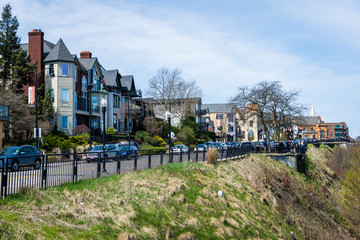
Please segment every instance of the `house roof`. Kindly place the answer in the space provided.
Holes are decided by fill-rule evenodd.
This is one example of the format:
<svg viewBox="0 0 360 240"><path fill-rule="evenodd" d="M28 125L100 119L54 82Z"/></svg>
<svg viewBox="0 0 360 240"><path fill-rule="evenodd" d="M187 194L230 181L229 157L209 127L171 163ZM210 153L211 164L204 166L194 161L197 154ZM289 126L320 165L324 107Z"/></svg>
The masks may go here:
<svg viewBox="0 0 360 240"><path fill-rule="evenodd" d="M55 45L44 60L44 62L63 61L70 62L74 62L74 60L71 54L64 43L61 38L60 38L56 45Z"/></svg>
<svg viewBox="0 0 360 240"><path fill-rule="evenodd" d="M134 79L133 75L125 75L127 76L122 76L121 80L121 84L122 86L127 88L129 92L130 91L133 90L133 91L135 90Z"/></svg>
<svg viewBox="0 0 360 240"><path fill-rule="evenodd" d="M92 58L79 58L79 61L87 70L92 68L96 61L96 57Z"/></svg>
<svg viewBox="0 0 360 240"><path fill-rule="evenodd" d="M209 113L231 113L235 112L235 105L233 104L229 104L230 103L226 104L202 104L201 108L204 109L208 108L209 109Z"/></svg>
<svg viewBox="0 0 360 240"><path fill-rule="evenodd" d="M314 126L321 122L320 116L313 116L309 117L303 116L305 117L299 117L294 120L295 125L302 126Z"/></svg>
<svg viewBox="0 0 360 240"><path fill-rule="evenodd" d="M103 71L104 79L109 86L121 87L122 86L118 86L117 81L118 74L118 70L105 70Z"/></svg>

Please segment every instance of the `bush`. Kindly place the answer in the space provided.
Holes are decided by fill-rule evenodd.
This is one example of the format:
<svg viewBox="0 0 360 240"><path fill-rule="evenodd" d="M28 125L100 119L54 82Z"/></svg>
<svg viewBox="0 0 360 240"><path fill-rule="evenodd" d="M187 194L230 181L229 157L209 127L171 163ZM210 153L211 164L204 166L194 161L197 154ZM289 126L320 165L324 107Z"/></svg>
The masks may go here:
<svg viewBox="0 0 360 240"><path fill-rule="evenodd" d="M73 129L73 133L76 135L80 135L84 133L90 133L90 129L84 124L82 124L77 126Z"/></svg>
<svg viewBox="0 0 360 240"><path fill-rule="evenodd" d="M76 144L74 144L70 139L68 140L64 140L60 146L61 151L62 153L66 153L70 152L70 150L71 148L76 149Z"/></svg>
<svg viewBox="0 0 360 240"><path fill-rule="evenodd" d="M144 141L151 144L151 143L153 139L154 138L150 136L146 136L145 138L144 136Z"/></svg>
<svg viewBox="0 0 360 240"><path fill-rule="evenodd" d="M112 135L116 134L117 131L116 130L114 127L110 127L106 130L106 134Z"/></svg>
<svg viewBox="0 0 360 240"><path fill-rule="evenodd" d="M162 147L149 147L147 148L141 149L140 151L140 155L144 155L149 154L150 149L151 150L151 154L157 154L162 153L160 152L166 153L166 149Z"/></svg>
<svg viewBox="0 0 360 240"><path fill-rule="evenodd" d="M135 135L135 137L139 139L144 140L145 137L150 135L149 134L149 133L145 131L137 131Z"/></svg>
<svg viewBox="0 0 360 240"><path fill-rule="evenodd" d="M181 142L174 142L174 145L183 145L183 143Z"/></svg>
<svg viewBox="0 0 360 240"><path fill-rule="evenodd" d="M89 142L90 138L90 134L88 133L82 133L80 136L80 138L84 141Z"/></svg>
<svg viewBox="0 0 360 240"><path fill-rule="evenodd" d="M160 142L161 143L157 138L153 138L150 143L152 144L150 145L156 146L160 146Z"/></svg>
<svg viewBox="0 0 360 240"><path fill-rule="evenodd" d="M217 163L218 151L215 149L209 149L207 152L207 163L209 164L213 164L215 165Z"/></svg>

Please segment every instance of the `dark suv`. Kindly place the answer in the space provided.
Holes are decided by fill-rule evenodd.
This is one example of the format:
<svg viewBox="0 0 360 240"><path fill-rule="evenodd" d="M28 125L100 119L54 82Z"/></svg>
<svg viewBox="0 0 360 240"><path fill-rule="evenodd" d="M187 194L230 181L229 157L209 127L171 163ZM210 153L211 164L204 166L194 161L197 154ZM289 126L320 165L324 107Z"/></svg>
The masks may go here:
<svg viewBox="0 0 360 240"><path fill-rule="evenodd" d="M6 159L8 166L12 168L13 171L18 171L20 167L26 165L30 165L34 166L34 169L40 169L41 163L41 156L39 151L33 146L28 145L24 145L22 146L10 146L5 148L1 151L0 152L0 167L6 167L6 164L5 159Z"/></svg>

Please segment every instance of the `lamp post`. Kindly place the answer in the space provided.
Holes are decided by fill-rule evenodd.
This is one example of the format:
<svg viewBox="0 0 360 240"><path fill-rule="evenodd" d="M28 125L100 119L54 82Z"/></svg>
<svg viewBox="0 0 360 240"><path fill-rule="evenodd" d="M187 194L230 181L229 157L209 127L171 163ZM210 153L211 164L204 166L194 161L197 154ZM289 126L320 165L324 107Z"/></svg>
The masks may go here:
<svg viewBox="0 0 360 240"><path fill-rule="evenodd" d="M54 77L54 71L53 64L49 64L49 68L45 68L38 73L37 72L37 67L35 67L35 128L36 148L39 149L39 136L38 119L38 84L37 77L43 72L48 69L49 71L49 75L50 77Z"/></svg>
<svg viewBox="0 0 360 240"><path fill-rule="evenodd" d="M128 123L128 146L130 151L130 126L131 128L130 123L130 92L128 92L129 96L128 94L128 102L127 104L128 110L127 109L128 115L127 113L128 117L127 121Z"/></svg>
<svg viewBox="0 0 360 240"><path fill-rule="evenodd" d="M105 163L106 165L105 160L105 130L106 132L105 127L106 127L105 122L105 117L107 102L105 98L102 98L101 103L102 110L103 114L103 172L106 172Z"/></svg>
<svg viewBox="0 0 360 240"><path fill-rule="evenodd" d="M168 126L169 124L168 128L169 126L169 131L168 135L169 139L169 151L170 149L172 144L171 141L171 106L169 103L169 111L167 112Z"/></svg>
<svg viewBox="0 0 360 240"><path fill-rule="evenodd" d="M205 120L207 128L206 130L207 130L206 132L207 134L206 137L206 141L208 145L208 131L209 121L209 119L208 118Z"/></svg>

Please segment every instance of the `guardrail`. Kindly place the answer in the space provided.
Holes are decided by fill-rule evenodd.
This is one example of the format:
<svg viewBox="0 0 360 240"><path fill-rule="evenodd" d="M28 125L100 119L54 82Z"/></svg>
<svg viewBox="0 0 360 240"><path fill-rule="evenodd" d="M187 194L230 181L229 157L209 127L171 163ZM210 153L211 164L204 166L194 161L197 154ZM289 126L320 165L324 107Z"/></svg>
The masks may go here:
<svg viewBox="0 0 360 240"><path fill-rule="evenodd" d="M118 174L126 172L147 169L167 164L186 162L205 162L207 159L207 151L186 151L174 152L173 149L168 149L162 150L158 153L153 153L151 149L147 149L147 154L139 154L140 150L133 152L129 151L122 154L118 153L116 157L104 157L102 153L97 153L91 157L84 153L47 154L41 155L41 165L33 163L29 164L20 164L19 169L15 170L8 164L8 160L4 159L4 164L0 167L1 177L0 181L1 191L0 193L2 198L6 198L7 195L16 193L22 188L46 188L52 186L57 186L64 183L75 182L81 180L101 177L105 175ZM218 149L218 160L233 159L244 156L246 154L252 152L251 147L230 147Z"/></svg>

